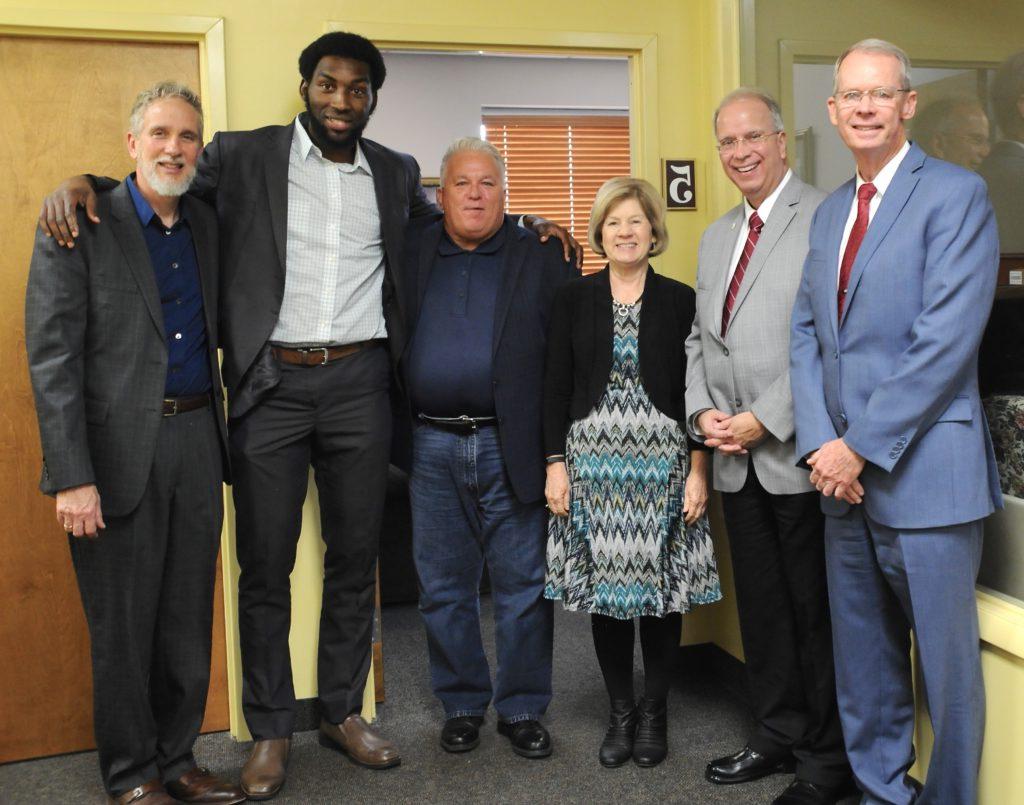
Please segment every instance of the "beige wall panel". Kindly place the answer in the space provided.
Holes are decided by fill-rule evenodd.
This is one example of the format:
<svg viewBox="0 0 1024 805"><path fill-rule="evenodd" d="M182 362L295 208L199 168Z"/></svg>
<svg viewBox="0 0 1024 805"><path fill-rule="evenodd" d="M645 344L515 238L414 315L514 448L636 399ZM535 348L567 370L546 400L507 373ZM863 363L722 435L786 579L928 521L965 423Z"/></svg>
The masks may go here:
<svg viewBox="0 0 1024 805"><path fill-rule="evenodd" d="M6 192L0 195L0 242L4 245L0 276L0 339L7 347L0 352L0 396L5 401L0 420L0 496L6 512L5 527L0 533L0 691L0 762L93 747L88 636L65 538L55 520L53 500L39 493L40 447L24 347L24 293L40 199L60 179L85 167L120 177L132 168L124 143L127 116L137 91L158 79L173 78L199 86L199 56L196 44L119 42L6 36L0 36L0 107L4 110L0 146L0 170L6 178ZM223 730L228 724L222 602L218 575L214 676L205 727Z"/></svg>

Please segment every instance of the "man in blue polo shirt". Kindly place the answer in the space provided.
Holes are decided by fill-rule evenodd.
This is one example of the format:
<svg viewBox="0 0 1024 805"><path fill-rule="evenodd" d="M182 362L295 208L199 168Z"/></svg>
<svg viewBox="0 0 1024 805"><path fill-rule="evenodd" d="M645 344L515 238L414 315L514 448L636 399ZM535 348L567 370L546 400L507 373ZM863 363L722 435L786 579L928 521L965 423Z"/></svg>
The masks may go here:
<svg viewBox="0 0 1024 805"><path fill-rule="evenodd" d="M444 709L441 747L453 753L476 747L484 714L492 702L497 713L499 733L508 737L516 754L536 759L551 754L551 739L539 720L551 698L552 617L550 603L543 599L546 513L543 504L545 469L541 430L541 406L546 330L556 287L576 274L557 243L541 244L536 236L503 214L505 177L503 160L493 146L476 138L462 138L449 147L442 161L438 201L444 220L410 226L405 256L406 310L413 335L403 358L403 373L414 419L411 493L414 555L421 587L420 607L427 633L432 686ZM489 572L495 618L498 669L493 687L480 633L478 589L485 562Z"/></svg>
<svg viewBox="0 0 1024 805"><path fill-rule="evenodd" d="M121 184L99 195L96 210L108 225L91 224L80 214L80 247L69 251L38 232L29 275L26 305L26 341L43 451L42 491L56 497L56 517L67 536L91 638L95 734L104 786L112 802L157 805L179 801L237 803L246 799L240 790L198 767L191 751L203 718L209 681L214 581L222 518L222 482L227 478L226 441L221 382L216 353L217 249L215 213L200 200L182 197L194 177L202 142L202 113L197 95L184 86L165 81L139 94L131 114L127 145L138 169ZM60 800L76 801L86 794L67 792Z"/></svg>

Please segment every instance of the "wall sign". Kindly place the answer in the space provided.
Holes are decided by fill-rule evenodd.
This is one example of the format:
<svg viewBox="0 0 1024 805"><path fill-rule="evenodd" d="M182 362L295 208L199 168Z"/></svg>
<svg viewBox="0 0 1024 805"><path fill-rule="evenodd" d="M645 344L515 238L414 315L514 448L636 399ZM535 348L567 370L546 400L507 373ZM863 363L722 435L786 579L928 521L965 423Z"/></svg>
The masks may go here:
<svg viewBox="0 0 1024 805"><path fill-rule="evenodd" d="M668 210L696 210L695 167L695 160L675 160L665 159L664 164L664 179L665 199Z"/></svg>

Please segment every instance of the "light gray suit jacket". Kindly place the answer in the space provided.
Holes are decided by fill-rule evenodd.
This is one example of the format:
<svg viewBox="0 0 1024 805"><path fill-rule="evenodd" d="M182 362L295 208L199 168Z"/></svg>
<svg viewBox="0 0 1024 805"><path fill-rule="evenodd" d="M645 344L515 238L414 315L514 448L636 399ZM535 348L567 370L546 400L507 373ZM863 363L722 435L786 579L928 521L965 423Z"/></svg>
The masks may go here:
<svg viewBox="0 0 1024 805"><path fill-rule="evenodd" d="M797 292L808 247L808 234L813 214L826 195L792 176L781 192L766 221L736 297L725 340L719 334L733 252L746 215L742 203L709 226L702 237L698 253L697 314L686 344L687 362L686 408L691 435L700 438L693 426L698 413L713 407L730 414L751 411L769 431L769 437L746 456L713 455L714 489L725 492L739 491L745 481L751 456L760 484L771 494L792 494L813 491L808 472L794 465L794 424L789 372L789 337L791 310Z"/></svg>
<svg viewBox="0 0 1024 805"><path fill-rule="evenodd" d="M43 451L41 490L48 494L86 483L97 484L105 516L127 515L138 505L149 478L160 427L168 361L160 295L142 229L126 184L121 184L111 191L99 193L97 211L103 223L92 224L78 211L81 235L74 249L65 249L37 231L26 294L26 343ZM189 222L198 261L224 475L228 476L222 393L216 353L217 265L217 232L214 211L197 199L184 198L182 212Z"/></svg>

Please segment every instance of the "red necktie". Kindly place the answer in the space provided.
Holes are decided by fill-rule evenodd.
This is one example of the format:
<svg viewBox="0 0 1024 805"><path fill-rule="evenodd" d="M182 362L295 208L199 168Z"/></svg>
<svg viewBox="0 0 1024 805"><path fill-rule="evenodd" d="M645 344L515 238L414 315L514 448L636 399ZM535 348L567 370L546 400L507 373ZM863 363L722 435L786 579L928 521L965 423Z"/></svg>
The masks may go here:
<svg viewBox="0 0 1024 805"><path fill-rule="evenodd" d="M748 234L746 242L729 285L726 299L722 314L721 337L725 337L733 306L752 254L764 224L755 210L750 216Z"/></svg>
<svg viewBox="0 0 1024 805"><path fill-rule="evenodd" d="M856 218L850 233L840 266L837 297L838 301L838 318L842 319L845 300L852 267L858 251L869 224L869 213L870 201L877 191L876 187L869 181L860 186L857 192L858 206Z"/></svg>

